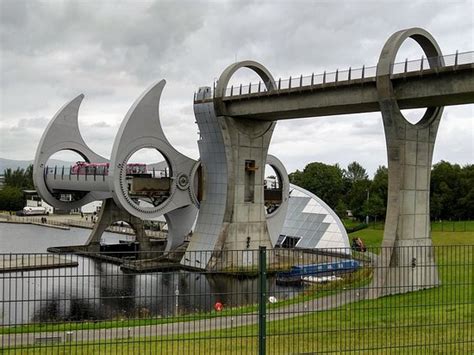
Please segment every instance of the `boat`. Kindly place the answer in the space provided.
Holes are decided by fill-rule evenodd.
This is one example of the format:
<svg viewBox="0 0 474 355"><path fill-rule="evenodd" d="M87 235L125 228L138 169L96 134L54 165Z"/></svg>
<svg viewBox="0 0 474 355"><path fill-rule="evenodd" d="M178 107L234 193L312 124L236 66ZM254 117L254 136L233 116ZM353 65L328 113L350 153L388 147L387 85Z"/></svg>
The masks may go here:
<svg viewBox="0 0 474 355"><path fill-rule="evenodd" d="M325 283L342 280L342 277L339 277L335 275L330 275L332 276L308 276L302 277L302 281L305 283Z"/></svg>
<svg viewBox="0 0 474 355"><path fill-rule="evenodd" d="M311 276L315 277L332 276L356 271L361 265L357 260L347 259L335 262L301 265L293 265L289 271L278 272L276 276L276 282L282 284L301 284L304 280L305 277Z"/></svg>

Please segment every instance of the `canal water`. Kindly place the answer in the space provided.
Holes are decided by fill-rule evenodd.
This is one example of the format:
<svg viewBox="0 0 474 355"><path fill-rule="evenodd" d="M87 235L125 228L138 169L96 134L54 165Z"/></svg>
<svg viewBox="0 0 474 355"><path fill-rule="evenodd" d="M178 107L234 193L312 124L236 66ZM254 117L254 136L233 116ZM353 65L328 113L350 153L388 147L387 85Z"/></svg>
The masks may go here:
<svg viewBox="0 0 474 355"><path fill-rule="evenodd" d="M215 303L219 300L226 308L255 303L258 299L256 278L243 279L221 275L187 271L157 272L142 274L126 274L116 265L75 255L67 255L67 258L79 262L77 267L4 273L0 273L0 325L9 325L42 322L120 319L181 315L212 310ZM84 244L91 230L74 228L63 230L24 224L8 224L0 223L0 258L11 258L20 257L14 253L46 253L47 247ZM281 299L292 297L303 290L301 288L276 285L274 278L269 278L267 287L269 294ZM127 236L106 232L101 243L111 244L127 238Z"/></svg>

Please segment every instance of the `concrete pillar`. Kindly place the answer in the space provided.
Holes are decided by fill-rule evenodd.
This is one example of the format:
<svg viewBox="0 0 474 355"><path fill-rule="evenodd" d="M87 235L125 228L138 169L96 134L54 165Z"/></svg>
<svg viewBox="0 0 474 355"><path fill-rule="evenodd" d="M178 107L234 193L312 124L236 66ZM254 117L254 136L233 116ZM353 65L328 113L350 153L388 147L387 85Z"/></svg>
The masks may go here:
<svg viewBox="0 0 474 355"><path fill-rule="evenodd" d="M219 119L224 137L224 147L227 159L228 178L227 191L227 198L225 209L224 221L227 225L227 237L222 245L223 249L230 250L258 249L259 246L272 247L267 227L264 204L264 188L263 184L268 148L275 124L273 123L260 122L247 125L241 120L236 120L231 117L224 116Z"/></svg>
<svg viewBox="0 0 474 355"><path fill-rule="evenodd" d="M437 270L435 263L430 230L430 208L429 204L430 188L430 176L433 152L436 136L443 108L439 107L429 107L418 123L412 124L405 119L398 106L391 80L391 74L397 51L405 39L411 38L418 42L429 59L442 56L438 45L429 33L419 28L413 28L394 33L386 43L382 51L377 68L377 86L380 109L382 114L387 146L389 179L387 211L382 249L377 263L371 291L371 297L407 292L437 286L439 282ZM430 59L430 67L443 65L442 60Z"/></svg>
<svg viewBox="0 0 474 355"><path fill-rule="evenodd" d="M140 243L140 251L150 251L150 244L149 239L146 234L143 220L132 215L123 209L117 206L112 198L104 200L104 201L93 229L86 243L88 251L96 252L100 252L100 240L105 230L115 222L123 221L129 224L135 233L135 240Z"/></svg>
<svg viewBox="0 0 474 355"><path fill-rule="evenodd" d="M274 79L266 68L257 62L249 61L243 61L231 65L224 70L216 85L214 101L214 108L222 135L227 167L227 197L223 222L223 228L225 228L225 237L220 246L222 250L257 250L261 245L268 248L272 246L265 213L263 184L268 151L271 138L276 123L270 122L242 119L235 119L227 115L224 99L227 86L232 75L239 69L244 67L254 70L262 79L268 91L275 90ZM223 260L224 264L230 267L237 265L257 265L258 256L256 252L240 252L233 255L224 253L225 257L230 256L229 260Z"/></svg>
<svg viewBox="0 0 474 355"><path fill-rule="evenodd" d="M272 247L265 211L263 183L268 150L275 123L255 120L235 119L227 114L225 103L225 91L232 75L239 69L244 67L254 70L262 79L268 91L275 90L274 80L268 70L258 63L251 61L246 61L233 64L226 68L218 80L212 101L210 90L203 87L197 95L210 101L195 104L195 114L201 137L199 144L205 189L195 230L186 254L181 263L192 267L223 268L235 266L257 265L258 255L255 251L260 246ZM224 250L240 250L234 253L219 253ZM195 253L199 250L208 250L208 253Z"/></svg>

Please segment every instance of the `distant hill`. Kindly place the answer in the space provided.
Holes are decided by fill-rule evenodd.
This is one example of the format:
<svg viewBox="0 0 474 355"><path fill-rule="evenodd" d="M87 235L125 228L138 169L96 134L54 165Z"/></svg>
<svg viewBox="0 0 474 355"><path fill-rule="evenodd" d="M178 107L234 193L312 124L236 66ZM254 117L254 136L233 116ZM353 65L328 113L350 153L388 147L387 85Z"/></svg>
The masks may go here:
<svg viewBox="0 0 474 355"><path fill-rule="evenodd" d="M0 158L0 175L4 175L3 174L5 170L11 168L9 169L15 170L18 168L22 169L26 169L29 165L33 163L33 160L13 160L2 158ZM54 159L49 162L50 165L55 166L53 165L60 166L69 166L74 164L73 162L69 162L58 160L54 160Z"/></svg>
<svg viewBox="0 0 474 355"><path fill-rule="evenodd" d="M28 161L29 160L12 160L8 159L0 158L0 174L3 174L4 170L9 169L15 170L18 168L24 169L28 167L31 163L32 165L32 160Z"/></svg>

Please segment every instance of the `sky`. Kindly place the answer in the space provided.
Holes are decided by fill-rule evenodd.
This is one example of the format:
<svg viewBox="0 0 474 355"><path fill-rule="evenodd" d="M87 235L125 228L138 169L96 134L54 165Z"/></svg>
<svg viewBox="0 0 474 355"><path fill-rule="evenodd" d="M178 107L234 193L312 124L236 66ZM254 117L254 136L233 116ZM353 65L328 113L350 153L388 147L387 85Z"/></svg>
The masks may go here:
<svg viewBox="0 0 474 355"><path fill-rule="evenodd" d="M418 1L414 0L382 1L301 1L295 0L261 1L44 1L0 0L0 158L32 160L40 138L47 124L61 106L81 93L86 94L79 113L79 125L84 139L93 150L106 157L110 157L113 142L121 122L130 107L145 89L162 78L167 81L160 103L160 119L167 138L179 151L193 158L200 157L197 146L198 130L193 113L193 94L200 86L211 86L225 68L236 61L251 59L259 62L268 68L275 78L295 76L374 65L387 38L398 30L416 26L428 30L438 42L444 54L474 50L474 1ZM307 163L317 161L346 167L351 161L359 161L372 175L379 165L387 165L383 127L380 113L373 113L279 121L275 130L269 152L282 160L289 172L304 168ZM441 121L433 161L445 160L463 165L474 163L474 105L446 107ZM402 47L396 58L400 60L421 58L422 50L410 39ZM247 70L238 70L231 83L258 81L258 77ZM422 111L406 113L409 120L416 120Z"/></svg>

